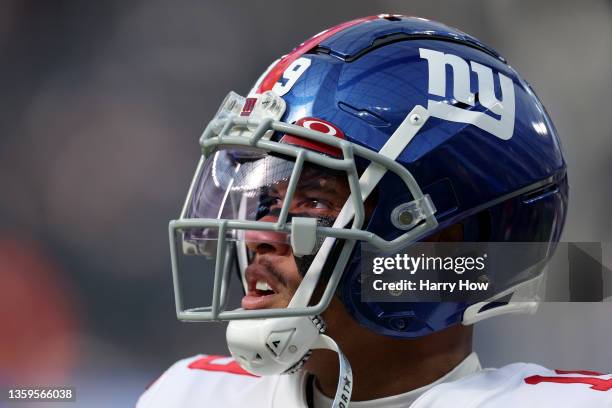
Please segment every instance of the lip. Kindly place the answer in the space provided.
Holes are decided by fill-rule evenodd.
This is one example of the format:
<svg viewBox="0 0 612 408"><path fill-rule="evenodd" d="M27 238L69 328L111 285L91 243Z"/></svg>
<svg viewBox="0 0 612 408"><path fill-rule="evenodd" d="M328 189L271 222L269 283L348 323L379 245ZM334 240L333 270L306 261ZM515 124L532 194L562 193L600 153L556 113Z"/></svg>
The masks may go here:
<svg viewBox="0 0 612 408"><path fill-rule="evenodd" d="M280 282L262 266L257 264L250 264L245 271L245 277L247 284L247 293L242 299L241 304L242 308L248 310L270 308L274 302L279 293L279 288L282 286ZM262 294L256 290L256 284L259 280L267 283L274 293L268 294Z"/></svg>
<svg viewBox="0 0 612 408"><path fill-rule="evenodd" d="M271 308L274 303L274 298L278 295L274 294L261 296L257 295L253 295L247 294L242 298L241 303L241 307L246 310L262 309Z"/></svg>

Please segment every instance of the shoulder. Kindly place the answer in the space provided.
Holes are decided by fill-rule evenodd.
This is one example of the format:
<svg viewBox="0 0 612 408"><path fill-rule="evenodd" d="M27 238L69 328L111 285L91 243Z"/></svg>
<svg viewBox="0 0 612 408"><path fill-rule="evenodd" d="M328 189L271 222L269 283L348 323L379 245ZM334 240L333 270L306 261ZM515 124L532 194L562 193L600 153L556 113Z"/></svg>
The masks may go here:
<svg viewBox="0 0 612 408"><path fill-rule="evenodd" d="M269 400L274 388L276 377L258 377L244 371L232 358L221 356L199 355L178 361L169 368L155 381L148 388L141 396L136 404L137 408L150 408L176 406L187 407L200 407L204 402L213 406L235 406L248 401L254 397L262 401Z"/></svg>
<svg viewBox="0 0 612 408"><path fill-rule="evenodd" d="M552 370L535 364L523 363L515 363L496 369L486 369L456 381L442 384L432 388L420 397L415 404L414 408L455 407L475 407L524 406L553 407L558 408L583 406L612 408L612 374L581 370Z"/></svg>

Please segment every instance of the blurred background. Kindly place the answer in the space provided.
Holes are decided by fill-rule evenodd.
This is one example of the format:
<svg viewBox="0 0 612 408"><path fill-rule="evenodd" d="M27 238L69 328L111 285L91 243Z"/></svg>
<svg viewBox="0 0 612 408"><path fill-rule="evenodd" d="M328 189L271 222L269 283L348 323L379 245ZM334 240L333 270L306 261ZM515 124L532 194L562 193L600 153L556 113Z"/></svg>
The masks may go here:
<svg viewBox="0 0 612 408"><path fill-rule="evenodd" d="M563 239L567 241L612 241L612 219L608 211L612 202L612 114L612 2L603 0L495 1L309 1L225 2L199 1L107 1L103 2L2 0L0 23L0 385L69 384L77 387L77 407L132 406L146 385L177 359L199 353L226 354L223 324L179 324L174 311L166 223L178 215L200 152L196 140L229 89L244 94L269 63L311 35L347 19L385 12L421 16L458 27L496 48L533 86L556 124L565 147L571 186L570 212ZM516 361L530 361L556 368L612 371L612 304L544 304L536 316L503 317L477 325L476 347L485 366L497 366Z"/></svg>

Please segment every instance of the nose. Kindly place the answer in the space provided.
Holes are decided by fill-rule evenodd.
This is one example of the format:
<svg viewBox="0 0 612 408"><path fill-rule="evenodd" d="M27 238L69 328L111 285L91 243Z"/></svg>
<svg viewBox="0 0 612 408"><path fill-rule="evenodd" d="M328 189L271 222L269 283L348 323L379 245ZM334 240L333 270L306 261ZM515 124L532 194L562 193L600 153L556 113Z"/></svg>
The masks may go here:
<svg viewBox="0 0 612 408"><path fill-rule="evenodd" d="M290 252L290 246L288 243L288 234L275 231L251 230L247 230L244 235L247 247L258 255L269 254L283 255ZM274 222L275 220L271 218L266 220L267 216L259 220L260 221Z"/></svg>

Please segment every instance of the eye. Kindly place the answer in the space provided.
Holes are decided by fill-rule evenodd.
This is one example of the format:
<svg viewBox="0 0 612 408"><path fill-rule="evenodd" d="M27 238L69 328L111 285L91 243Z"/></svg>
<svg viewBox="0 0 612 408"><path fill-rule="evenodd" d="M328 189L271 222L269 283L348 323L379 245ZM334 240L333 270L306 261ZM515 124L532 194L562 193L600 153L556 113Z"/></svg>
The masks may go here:
<svg viewBox="0 0 612 408"><path fill-rule="evenodd" d="M255 219L258 220L268 215L273 215L278 213L280 208L282 205L282 201L280 197L266 195L260 197L260 201L255 211L256 211Z"/></svg>
<svg viewBox="0 0 612 408"><path fill-rule="evenodd" d="M315 209L318 210L328 210L332 209L331 203L330 203L326 200L324 200L316 198L307 198L305 205L309 208Z"/></svg>
<svg viewBox="0 0 612 408"><path fill-rule="evenodd" d="M270 197L270 207L281 207L282 205L282 201L280 197Z"/></svg>
<svg viewBox="0 0 612 408"><path fill-rule="evenodd" d="M328 209L329 207L326 203L318 200L313 200L312 203L313 203L313 207L317 209Z"/></svg>
<svg viewBox="0 0 612 408"><path fill-rule="evenodd" d="M266 195L268 196L264 196L260 197L260 206L273 207L280 206L282 205L282 201L280 197L276 196Z"/></svg>

